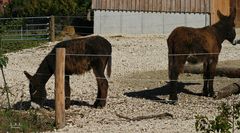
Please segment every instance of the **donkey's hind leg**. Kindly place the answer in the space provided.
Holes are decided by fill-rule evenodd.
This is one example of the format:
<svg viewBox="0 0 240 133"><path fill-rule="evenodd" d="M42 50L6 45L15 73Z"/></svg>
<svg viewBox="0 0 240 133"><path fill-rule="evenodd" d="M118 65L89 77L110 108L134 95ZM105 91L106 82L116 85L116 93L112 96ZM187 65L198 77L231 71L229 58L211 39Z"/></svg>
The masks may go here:
<svg viewBox="0 0 240 133"><path fill-rule="evenodd" d="M183 72L185 61L186 63L186 57L184 56L176 56L175 56L173 61L172 59L174 58L169 58L169 76L170 82L171 92L169 98L170 101L171 99L174 104L176 103L178 99L177 94L177 82L179 74Z"/></svg>
<svg viewBox="0 0 240 133"><path fill-rule="evenodd" d="M65 109L69 109L70 107L71 102L70 99L71 90L70 87L69 76L65 76Z"/></svg>
<svg viewBox="0 0 240 133"><path fill-rule="evenodd" d="M97 96L97 98L94 104L95 109L96 108L100 107L101 108L105 106L106 105L106 101L108 89L108 82L104 74L104 71L106 64L104 65L101 63L100 62L97 66L93 66L93 71L96 77L98 89Z"/></svg>

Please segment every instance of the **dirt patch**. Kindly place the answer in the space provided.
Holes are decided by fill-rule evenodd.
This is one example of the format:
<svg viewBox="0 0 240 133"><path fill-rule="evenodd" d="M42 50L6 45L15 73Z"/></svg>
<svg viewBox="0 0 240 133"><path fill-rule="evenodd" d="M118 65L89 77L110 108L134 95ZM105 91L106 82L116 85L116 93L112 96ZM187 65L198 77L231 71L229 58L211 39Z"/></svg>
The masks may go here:
<svg viewBox="0 0 240 133"><path fill-rule="evenodd" d="M168 80L168 70L157 70L155 71L142 71L136 72L126 75L123 77L118 81L122 87L130 87L134 89L145 88L152 88L166 85L166 84ZM180 82L185 82L191 84L191 79L192 81L201 79L203 77L202 74L189 74L183 73L185 74L180 74L179 79ZM221 61L218 63L218 67L224 67L235 68L239 68L240 60L231 60L227 61ZM228 84L239 81L237 80L239 79L231 80L233 81L227 83L225 82L218 82L218 80L225 80L229 78L216 76L216 81L217 83L215 88L219 89L222 88ZM195 85L197 84L202 85L202 81L198 81L198 82L192 84ZM149 82L139 82L139 80L144 80ZM126 81L126 79L132 79L131 82ZM199 92L198 90L192 90Z"/></svg>

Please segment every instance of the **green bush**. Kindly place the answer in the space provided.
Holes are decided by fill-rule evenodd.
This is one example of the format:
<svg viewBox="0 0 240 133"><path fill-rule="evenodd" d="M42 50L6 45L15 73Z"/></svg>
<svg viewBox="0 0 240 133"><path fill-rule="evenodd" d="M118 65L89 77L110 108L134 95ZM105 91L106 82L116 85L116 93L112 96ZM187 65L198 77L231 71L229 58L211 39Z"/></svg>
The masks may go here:
<svg viewBox="0 0 240 133"><path fill-rule="evenodd" d="M238 103L231 106L225 103L221 103L223 104L218 108L220 114L213 119L212 120L205 116L199 115L201 116L196 116L196 120L195 125L196 131L200 131L206 133L216 133L214 132L221 133L231 133L233 130L238 129L239 131L240 127L240 102L238 102Z"/></svg>
<svg viewBox="0 0 240 133"><path fill-rule="evenodd" d="M2 50L1 48L0 53L0 68L3 69L1 68L6 67L8 60L7 56L5 56L3 51ZM0 42L2 45L2 35L4 31L3 26L1 26L0 31Z"/></svg>
<svg viewBox="0 0 240 133"><path fill-rule="evenodd" d="M5 17L18 17L35 16L39 16L62 15L67 15L71 16L78 15L86 15L87 9L90 9L91 7L91 0L13 0L5 9Z"/></svg>

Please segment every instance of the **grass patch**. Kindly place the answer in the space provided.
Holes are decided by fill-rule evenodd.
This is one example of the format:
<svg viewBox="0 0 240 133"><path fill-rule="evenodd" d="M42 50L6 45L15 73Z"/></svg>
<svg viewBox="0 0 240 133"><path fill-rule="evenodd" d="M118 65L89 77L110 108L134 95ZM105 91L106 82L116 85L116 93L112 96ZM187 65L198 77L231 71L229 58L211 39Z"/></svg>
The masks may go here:
<svg viewBox="0 0 240 133"><path fill-rule="evenodd" d="M0 47L0 48L3 54L4 53L15 52L20 50L32 48L40 46L42 44L46 43L46 41L2 41Z"/></svg>
<svg viewBox="0 0 240 133"><path fill-rule="evenodd" d="M3 109L1 110L0 111L0 132L36 132L53 131L55 127L54 126L54 118L52 114L48 114L44 113L39 110L35 110L21 111L11 110Z"/></svg>
<svg viewBox="0 0 240 133"><path fill-rule="evenodd" d="M55 129L55 122L54 115L40 109L36 110L37 109L30 109L26 111L24 110L20 110L4 109L0 109L0 133L5 132L33 132L38 132L51 131ZM6 53L20 51L18 50L28 49L40 46L45 43L47 42L45 41L1 41L0 39L0 46L1 54L5 54ZM0 64L4 63L1 59Z"/></svg>

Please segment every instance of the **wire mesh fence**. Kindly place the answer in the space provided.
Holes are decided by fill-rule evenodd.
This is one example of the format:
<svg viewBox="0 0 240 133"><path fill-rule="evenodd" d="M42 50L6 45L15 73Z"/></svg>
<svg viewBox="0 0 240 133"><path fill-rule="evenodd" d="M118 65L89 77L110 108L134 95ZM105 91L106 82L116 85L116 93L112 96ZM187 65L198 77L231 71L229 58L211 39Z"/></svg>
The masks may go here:
<svg viewBox="0 0 240 133"><path fill-rule="evenodd" d="M176 114L177 118L183 117L188 119L193 118L194 114L199 113L207 113L214 114L221 102L235 103L239 100L238 96L229 99L219 100L217 101L210 98L200 97L197 95L201 90L203 80L201 74L196 77L192 76L186 76L178 80L182 82L179 87L184 88L179 90L180 96L179 105L173 106L163 103L167 101L166 98L167 93L164 90L168 89L166 83L169 81L166 70L167 66L162 64L163 61L166 64L167 59L166 44L159 44L159 40L150 39L152 43L147 43L146 38L139 38L135 37L135 41L131 42L129 41L125 42L126 38L122 37L114 38L108 38L113 44L114 55L112 55L113 59L114 73L112 77L108 79L110 82L109 95L106 100L108 101L108 108L113 109L120 109L116 111L126 115L130 114L143 116L151 111L156 114L164 110L167 110ZM11 102L15 105L20 105L19 109L25 109L23 104L30 100L28 81L24 76L23 71L28 69L32 75L46 55L46 51L49 51L53 46L47 46L47 50L41 49L25 52L10 54L10 66L3 70L8 74L7 79L9 81L9 85L12 89ZM79 102L86 102L91 104L95 100L95 94L97 87L95 79L92 74L86 74L79 77L73 77L72 86L74 88L72 94L72 99ZM56 35L60 33L65 26L72 25L72 19L66 22L62 22L67 18L63 17L56 17L56 24L58 24L61 19L61 24L56 26ZM218 86L222 86L227 83L234 82L238 82L239 78L232 79L228 78L216 78L214 83ZM54 83L53 79L51 78L46 88L48 92L48 99L53 99ZM65 56L87 56L91 57L96 55L72 54L68 54ZM106 119L109 112L100 116L95 116L99 119ZM236 54L232 57L227 57L233 59L239 59L238 52L231 51ZM2 95L0 107L4 107L5 99ZM111 121L121 121L123 120L115 117L117 116L110 116L112 117ZM224 50L220 55L228 56L229 52ZM28 28L28 32L35 29ZM97 55L99 56L111 56L109 55ZM160 69L165 68L163 72L158 69ZM156 75L164 75L158 78ZM182 109L187 112L188 113L183 113ZM144 49L145 52L143 53L141 49ZM44 53L40 53L40 51L45 51ZM174 55L178 57L183 55ZM78 105L73 103L73 106ZM129 37L130 40L134 38ZM37 25L40 27L43 25ZM44 73L40 73L40 74L44 75ZM191 93L195 91L197 93ZM148 73L155 72L152 74Z"/></svg>
<svg viewBox="0 0 240 133"><path fill-rule="evenodd" d="M2 37L2 41L10 41L29 40L48 40L49 38L49 26L50 20L49 22L49 17L26 17L24 18L0 18L0 24L2 28L3 32Z"/></svg>
<svg viewBox="0 0 240 133"><path fill-rule="evenodd" d="M51 38L51 21L52 21L50 16L47 16L43 17L31 17L11 18L0 18L0 22L1 28L4 34L2 34L2 41L32 41L36 40L37 41L46 40L50 40ZM79 35L88 35L93 33L93 21L89 20L86 19L87 16L53 16L55 20L54 23L54 29L55 33L54 33L56 36L60 34L64 29L64 27L70 26L74 27L75 31L74 32Z"/></svg>

